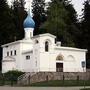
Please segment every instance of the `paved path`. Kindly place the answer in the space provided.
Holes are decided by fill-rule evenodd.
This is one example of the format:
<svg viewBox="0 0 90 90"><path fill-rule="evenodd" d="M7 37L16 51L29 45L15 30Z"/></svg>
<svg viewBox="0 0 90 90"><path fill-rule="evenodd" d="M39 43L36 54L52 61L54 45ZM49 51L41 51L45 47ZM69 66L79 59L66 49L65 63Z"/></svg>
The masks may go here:
<svg viewBox="0 0 90 90"><path fill-rule="evenodd" d="M0 90L79 90L84 87L0 87ZM87 88L88 88L88 87L87 86ZM90 88L90 87L89 86L89 88Z"/></svg>

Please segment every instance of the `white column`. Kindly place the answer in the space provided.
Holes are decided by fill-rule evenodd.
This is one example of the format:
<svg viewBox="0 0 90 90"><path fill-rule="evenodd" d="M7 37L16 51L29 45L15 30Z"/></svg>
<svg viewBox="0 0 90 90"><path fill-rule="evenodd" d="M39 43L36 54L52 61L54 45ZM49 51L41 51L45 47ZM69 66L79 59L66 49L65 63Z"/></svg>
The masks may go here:
<svg viewBox="0 0 90 90"><path fill-rule="evenodd" d="M35 29L31 28L25 28L24 31L25 31L25 35L24 38L27 39L31 39L29 38L33 37L33 30Z"/></svg>

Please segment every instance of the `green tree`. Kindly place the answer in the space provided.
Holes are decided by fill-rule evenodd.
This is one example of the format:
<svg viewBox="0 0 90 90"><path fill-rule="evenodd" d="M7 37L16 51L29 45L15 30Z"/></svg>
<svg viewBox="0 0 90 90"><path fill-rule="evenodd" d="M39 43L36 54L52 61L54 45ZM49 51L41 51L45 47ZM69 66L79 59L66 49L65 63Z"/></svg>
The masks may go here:
<svg viewBox="0 0 90 90"><path fill-rule="evenodd" d="M70 34L71 36L72 34L72 38L74 42L76 47L80 47L79 46L80 41L81 31L78 19L77 18L77 13L74 8L70 1L66 0L64 4L66 11L67 9L68 14L68 18L66 22L67 26L67 29Z"/></svg>
<svg viewBox="0 0 90 90"><path fill-rule="evenodd" d="M25 3L25 1L23 0L14 0L12 7L13 19L14 24L16 29L16 36L15 36L17 40L20 39L22 39L24 37L24 33L23 22L26 16L26 12L24 7Z"/></svg>
<svg viewBox="0 0 90 90"><path fill-rule="evenodd" d="M39 28L42 23L46 21L46 17L45 4L45 0L33 0L32 7L33 8L32 10L33 16L33 18L35 22L35 27L34 34L38 34L42 32Z"/></svg>
<svg viewBox="0 0 90 90"><path fill-rule="evenodd" d="M50 1L49 6L47 10L47 19L48 17L47 21L39 28L43 28L47 30L47 32L51 33L57 36L57 40L60 40L64 46L74 46L74 41L73 43L72 37L67 30L67 24L68 16L68 12L65 8L65 2L67 1L59 0L51 0L51 3Z"/></svg>
<svg viewBox="0 0 90 90"><path fill-rule="evenodd" d="M9 42L13 41L14 31L15 33L15 25L13 23L12 15L11 10L8 5L6 1L7 0L0 0L0 13L1 11L0 16L0 43L1 45L6 43Z"/></svg>
<svg viewBox="0 0 90 90"><path fill-rule="evenodd" d="M84 3L84 9L83 13L82 24L81 22L82 26L81 29L82 27L82 35L81 40L82 48L84 48L88 49L87 58L87 67L90 68L90 1L88 0Z"/></svg>
<svg viewBox="0 0 90 90"><path fill-rule="evenodd" d="M4 79L7 83L7 81L11 83L11 85L18 83L17 82L18 77L22 75L23 74L25 73L20 71L14 70L10 71L9 71L5 73L4 74Z"/></svg>
<svg viewBox="0 0 90 90"><path fill-rule="evenodd" d="M12 11L9 7L6 0L0 0L0 46L1 46L1 45L9 42L14 41L15 31L15 26L13 22L12 13ZM0 61L2 56L2 51L1 47L0 48Z"/></svg>
<svg viewBox="0 0 90 90"><path fill-rule="evenodd" d="M0 15L0 47L3 43L4 44L14 41L15 39L16 41L16 36L18 40L19 39L23 38L24 33L23 30L24 32L23 27L23 21L25 17L25 13L26 13L24 9L24 0L18 0L20 1L15 0L13 3L13 4L12 8L9 7L6 0L0 0L0 13L1 11ZM1 46L0 49L0 60L2 56L1 53L2 55L2 51Z"/></svg>

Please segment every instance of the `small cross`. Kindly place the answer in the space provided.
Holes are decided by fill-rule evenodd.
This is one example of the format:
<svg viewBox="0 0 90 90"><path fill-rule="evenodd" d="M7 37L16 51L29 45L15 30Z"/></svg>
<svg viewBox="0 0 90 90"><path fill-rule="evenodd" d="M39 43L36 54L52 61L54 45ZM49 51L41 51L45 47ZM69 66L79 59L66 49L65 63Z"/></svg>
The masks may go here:
<svg viewBox="0 0 90 90"><path fill-rule="evenodd" d="M33 0L26 0L28 1L25 1L29 3L28 10L28 14L31 14L31 1Z"/></svg>

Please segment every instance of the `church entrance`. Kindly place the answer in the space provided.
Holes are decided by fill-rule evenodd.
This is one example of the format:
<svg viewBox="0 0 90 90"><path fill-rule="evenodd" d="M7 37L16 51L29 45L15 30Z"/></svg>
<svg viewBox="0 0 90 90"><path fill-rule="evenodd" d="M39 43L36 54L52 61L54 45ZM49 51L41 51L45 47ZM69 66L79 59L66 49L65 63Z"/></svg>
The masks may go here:
<svg viewBox="0 0 90 90"><path fill-rule="evenodd" d="M56 72L63 72L63 63L56 63Z"/></svg>

